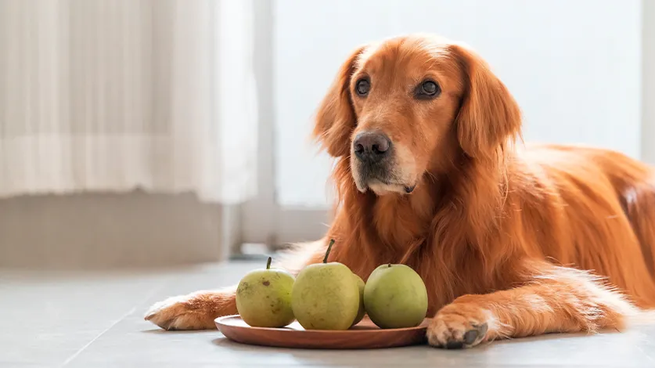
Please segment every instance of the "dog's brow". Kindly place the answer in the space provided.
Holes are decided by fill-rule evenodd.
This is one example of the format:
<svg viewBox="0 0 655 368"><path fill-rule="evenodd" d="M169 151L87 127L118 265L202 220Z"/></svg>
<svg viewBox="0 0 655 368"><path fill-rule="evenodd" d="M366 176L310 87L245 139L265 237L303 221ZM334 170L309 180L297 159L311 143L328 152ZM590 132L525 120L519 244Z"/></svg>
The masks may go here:
<svg viewBox="0 0 655 368"><path fill-rule="evenodd" d="M365 63L378 51L381 45L381 43L373 43L375 44L370 44L364 48L355 62L355 68L359 69L363 68Z"/></svg>

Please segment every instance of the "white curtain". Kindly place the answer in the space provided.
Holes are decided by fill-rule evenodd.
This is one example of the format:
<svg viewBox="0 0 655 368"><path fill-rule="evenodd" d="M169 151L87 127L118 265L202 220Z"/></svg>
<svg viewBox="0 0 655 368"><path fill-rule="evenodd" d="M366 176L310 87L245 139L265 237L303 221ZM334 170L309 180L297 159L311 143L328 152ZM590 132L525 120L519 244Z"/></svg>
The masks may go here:
<svg viewBox="0 0 655 368"><path fill-rule="evenodd" d="M202 200L234 203L247 199L255 190L256 128L256 94L252 63L252 2L247 0L0 0L0 196L89 191L129 191L139 188L147 191L173 193L194 191Z"/></svg>

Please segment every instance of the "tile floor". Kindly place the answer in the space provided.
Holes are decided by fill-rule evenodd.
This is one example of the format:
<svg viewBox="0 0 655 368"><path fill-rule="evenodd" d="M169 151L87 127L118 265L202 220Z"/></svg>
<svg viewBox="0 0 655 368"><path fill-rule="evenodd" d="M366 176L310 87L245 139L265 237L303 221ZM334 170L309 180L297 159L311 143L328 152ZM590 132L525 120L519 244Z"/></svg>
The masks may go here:
<svg viewBox="0 0 655 368"><path fill-rule="evenodd" d="M218 331L188 332L163 332L141 318L149 305L167 296L236 283L246 270L257 266L250 263L231 263L220 265L209 265L170 270L83 272L48 272L0 270L0 367L265 367L269 366L288 367L306 366L317 367L346 366L396 367L433 366L437 367L496 366L578 366L655 367L655 325L636 326L625 333L611 333L588 336L580 335L554 335L543 337L491 343L481 347L462 351L446 351L423 346L382 350L354 351L326 351L294 350L247 346L229 342Z"/></svg>

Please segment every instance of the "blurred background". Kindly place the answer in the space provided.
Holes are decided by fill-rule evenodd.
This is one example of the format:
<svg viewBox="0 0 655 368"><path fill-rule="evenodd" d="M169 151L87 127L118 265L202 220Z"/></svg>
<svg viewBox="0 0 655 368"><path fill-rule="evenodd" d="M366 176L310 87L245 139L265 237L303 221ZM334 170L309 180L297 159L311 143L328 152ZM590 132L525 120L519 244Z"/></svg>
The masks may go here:
<svg viewBox="0 0 655 368"><path fill-rule="evenodd" d="M0 0L0 267L85 268L148 266L224 261L272 252L290 242L318 239L330 222L330 158L318 151L309 139L314 111L344 58L357 45L409 32L433 32L470 44L486 59L515 96L524 111L524 140L595 145L617 150L655 164L655 0L359 0L304 1L293 0Z"/></svg>

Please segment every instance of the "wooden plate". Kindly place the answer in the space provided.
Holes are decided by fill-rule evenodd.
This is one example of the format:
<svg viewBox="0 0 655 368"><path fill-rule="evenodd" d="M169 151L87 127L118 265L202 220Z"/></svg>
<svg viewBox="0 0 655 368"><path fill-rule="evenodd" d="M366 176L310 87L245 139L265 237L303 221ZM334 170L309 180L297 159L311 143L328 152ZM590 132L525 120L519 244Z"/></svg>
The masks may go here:
<svg viewBox="0 0 655 368"><path fill-rule="evenodd" d="M306 330L296 321L284 328L270 328L252 327L248 325L237 315L216 318L215 322L218 328L227 338L240 343L267 346L294 348L323 349L367 349L397 347L422 344L426 343L426 332L429 319L425 319L422 324L416 327L395 329L381 329L376 326L366 317L357 325L348 330L338 331L314 330Z"/></svg>

